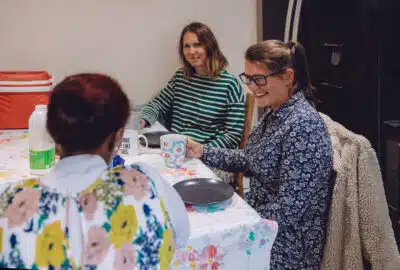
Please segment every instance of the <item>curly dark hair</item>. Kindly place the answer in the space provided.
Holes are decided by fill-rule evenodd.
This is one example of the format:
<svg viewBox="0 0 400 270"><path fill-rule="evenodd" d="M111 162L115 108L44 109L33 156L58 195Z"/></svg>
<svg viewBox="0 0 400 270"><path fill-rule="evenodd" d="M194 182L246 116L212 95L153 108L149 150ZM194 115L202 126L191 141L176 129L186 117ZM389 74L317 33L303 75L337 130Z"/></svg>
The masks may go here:
<svg viewBox="0 0 400 270"><path fill-rule="evenodd" d="M107 137L125 126L130 114L130 104L128 98L117 81L107 75L92 73L83 73L66 77L66 78L55 86L52 92L47 114L47 128L54 141L62 147L65 153L74 153L80 151L85 151L94 150L101 146Z"/></svg>

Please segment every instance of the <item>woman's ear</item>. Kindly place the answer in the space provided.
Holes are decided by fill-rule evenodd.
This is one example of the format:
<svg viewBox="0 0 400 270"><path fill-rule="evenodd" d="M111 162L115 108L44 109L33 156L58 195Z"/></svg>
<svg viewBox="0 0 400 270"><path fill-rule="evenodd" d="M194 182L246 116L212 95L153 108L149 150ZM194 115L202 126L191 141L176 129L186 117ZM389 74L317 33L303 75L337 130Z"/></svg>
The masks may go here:
<svg viewBox="0 0 400 270"><path fill-rule="evenodd" d="M115 134L116 143L117 143L116 147L118 147L118 149L122 141L124 133L124 128L120 128Z"/></svg>
<svg viewBox="0 0 400 270"><path fill-rule="evenodd" d="M291 68L287 68L283 74L283 78L284 80L286 85L290 88L295 84L294 79L295 79L294 70Z"/></svg>
<svg viewBox="0 0 400 270"><path fill-rule="evenodd" d="M123 127L114 133L109 136L107 140L108 144L108 150L112 152L116 150L114 149L119 149L120 146L122 142L124 131Z"/></svg>
<svg viewBox="0 0 400 270"><path fill-rule="evenodd" d="M61 158L65 156L62 146L58 144L55 145L56 156L59 156L57 157Z"/></svg>

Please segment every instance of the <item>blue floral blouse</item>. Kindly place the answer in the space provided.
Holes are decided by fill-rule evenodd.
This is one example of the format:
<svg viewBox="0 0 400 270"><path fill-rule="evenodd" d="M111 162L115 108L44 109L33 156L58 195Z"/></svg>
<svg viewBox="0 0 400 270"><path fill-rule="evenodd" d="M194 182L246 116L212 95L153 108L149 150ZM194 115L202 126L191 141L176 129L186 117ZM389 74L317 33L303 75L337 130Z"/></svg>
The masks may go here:
<svg viewBox="0 0 400 270"><path fill-rule="evenodd" d="M323 254L329 201L329 181L332 170L332 147L325 123L318 113L308 102L302 92L297 92L275 112L267 112L250 134L246 148L243 150L220 149L207 146L204 150L203 161L207 164L227 171L236 172L244 171L250 179L250 190L246 196L248 202L263 218L277 220L279 228L278 235L272 248L271 261L271 269L319 269Z"/></svg>

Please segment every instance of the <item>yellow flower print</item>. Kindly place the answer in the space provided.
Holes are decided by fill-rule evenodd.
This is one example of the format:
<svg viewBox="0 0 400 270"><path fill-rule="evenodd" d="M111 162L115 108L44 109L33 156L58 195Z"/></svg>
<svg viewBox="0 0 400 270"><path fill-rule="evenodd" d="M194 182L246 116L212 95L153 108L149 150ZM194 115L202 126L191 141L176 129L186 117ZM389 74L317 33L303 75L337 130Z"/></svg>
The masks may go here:
<svg viewBox="0 0 400 270"><path fill-rule="evenodd" d="M71 265L73 270L83 270L83 266L78 267L74 259L73 258L69 258L69 261Z"/></svg>
<svg viewBox="0 0 400 270"><path fill-rule="evenodd" d="M7 178L10 174L8 171L0 171L0 178Z"/></svg>
<svg viewBox="0 0 400 270"><path fill-rule="evenodd" d="M120 172L125 169L120 165L115 167L114 167L108 171L111 173Z"/></svg>
<svg viewBox="0 0 400 270"><path fill-rule="evenodd" d="M138 228L138 223L135 210L132 205L126 205L120 204L117 209L111 216L110 221L111 227L109 237L111 242L114 244L115 248L119 248L126 242L131 242Z"/></svg>
<svg viewBox="0 0 400 270"><path fill-rule="evenodd" d="M172 261L175 249L175 246L173 238L173 233L171 228L169 228L163 232L163 240L162 244L159 249L160 269L161 270L168 270L171 262Z"/></svg>
<svg viewBox="0 0 400 270"><path fill-rule="evenodd" d="M190 266L192 269L196 269L197 265L196 262L192 262L191 261Z"/></svg>
<svg viewBox="0 0 400 270"><path fill-rule="evenodd" d="M20 188L24 188L29 187L33 188L35 186L40 184L39 180L35 178L29 178L25 180L22 183L17 185L16 187L17 189Z"/></svg>
<svg viewBox="0 0 400 270"><path fill-rule="evenodd" d="M3 239L3 229L4 228L0 227L0 255L2 253L2 249Z"/></svg>
<svg viewBox="0 0 400 270"><path fill-rule="evenodd" d="M36 265L39 267L46 267L46 268L50 265L56 268L60 266L64 261L65 257L63 246L65 240L65 236L62 230L60 221L56 221L52 223L45 226L42 233L39 234L36 240Z"/></svg>
<svg viewBox="0 0 400 270"><path fill-rule="evenodd" d="M164 222L167 223L168 223L169 220L168 215L166 211L165 205L162 198L160 198L160 205L164 218Z"/></svg>
<svg viewBox="0 0 400 270"><path fill-rule="evenodd" d="M23 187L33 187L40 184L38 179L32 178L34 179L28 179L23 181L22 186Z"/></svg>
<svg viewBox="0 0 400 270"><path fill-rule="evenodd" d="M94 182L87 188L80 193L81 197L82 196L91 192L97 188L97 187L103 183L103 180L100 178L98 179Z"/></svg>
<svg viewBox="0 0 400 270"><path fill-rule="evenodd" d="M19 136L20 139L24 139L28 138L28 134L26 133L24 133Z"/></svg>

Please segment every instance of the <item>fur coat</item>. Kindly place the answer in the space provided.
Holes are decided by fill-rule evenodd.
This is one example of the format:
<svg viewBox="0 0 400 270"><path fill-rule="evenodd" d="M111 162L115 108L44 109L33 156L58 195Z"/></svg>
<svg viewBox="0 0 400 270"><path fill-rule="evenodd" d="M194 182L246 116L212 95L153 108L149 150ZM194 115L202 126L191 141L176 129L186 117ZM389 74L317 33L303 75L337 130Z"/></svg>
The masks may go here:
<svg viewBox="0 0 400 270"><path fill-rule="evenodd" d="M400 269L400 256L395 240L385 195L381 173L376 154L367 139L362 136L353 133L327 116L321 114L326 124L332 141L333 151L333 165L337 175L333 191L327 230L326 244L321 269L332 270L349 269L353 270L364 269L363 259L374 269L378 270L382 269L389 270Z"/></svg>

